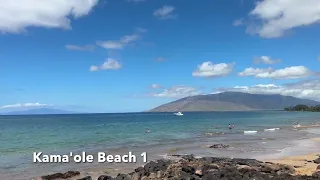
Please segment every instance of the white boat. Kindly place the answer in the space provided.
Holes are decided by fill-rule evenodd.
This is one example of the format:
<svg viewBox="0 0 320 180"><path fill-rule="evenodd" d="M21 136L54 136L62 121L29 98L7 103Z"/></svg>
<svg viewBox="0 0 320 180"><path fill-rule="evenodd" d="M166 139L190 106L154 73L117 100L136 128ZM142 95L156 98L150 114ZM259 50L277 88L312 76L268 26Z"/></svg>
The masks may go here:
<svg viewBox="0 0 320 180"><path fill-rule="evenodd" d="M178 113L174 113L174 115L178 116L182 116L184 115L180 112L176 112Z"/></svg>

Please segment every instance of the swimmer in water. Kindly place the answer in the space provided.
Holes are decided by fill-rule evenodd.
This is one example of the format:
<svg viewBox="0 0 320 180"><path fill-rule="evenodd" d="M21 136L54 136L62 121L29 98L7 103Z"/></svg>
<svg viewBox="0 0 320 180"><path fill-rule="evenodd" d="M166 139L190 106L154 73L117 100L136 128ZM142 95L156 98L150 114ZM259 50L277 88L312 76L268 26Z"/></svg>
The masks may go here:
<svg viewBox="0 0 320 180"><path fill-rule="evenodd" d="M145 133L150 133L151 132L150 129L146 129Z"/></svg>
<svg viewBox="0 0 320 180"><path fill-rule="evenodd" d="M236 127L235 126L233 123L232 128L232 129Z"/></svg>
<svg viewBox="0 0 320 180"><path fill-rule="evenodd" d="M232 128L231 124L228 125L229 129L233 129Z"/></svg>

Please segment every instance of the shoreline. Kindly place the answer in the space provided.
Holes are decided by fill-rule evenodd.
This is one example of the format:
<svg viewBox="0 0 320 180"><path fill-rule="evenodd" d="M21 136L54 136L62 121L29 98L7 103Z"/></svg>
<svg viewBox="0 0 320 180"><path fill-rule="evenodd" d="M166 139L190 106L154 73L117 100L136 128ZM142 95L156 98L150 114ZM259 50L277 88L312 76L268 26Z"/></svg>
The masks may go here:
<svg viewBox="0 0 320 180"><path fill-rule="evenodd" d="M283 158L279 160L269 160L266 162L270 162L278 164L283 164L292 166L296 170L295 175L309 175L309 176L316 172L317 172L317 168L319 165L314 162L314 160L320 157L320 150L319 153L308 154L299 156L290 156Z"/></svg>
<svg viewBox="0 0 320 180"><path fill-rule="evenodd" d="M208 157L196 158L192 155L180 155L177 160L173 160L163 159L149 162L142 166L137 166L133 169L126 172L120 172L115 175L104 170L97 173L81 173L78 171L69 171L65 173L57 173L35 178L32 180L54 180L58 179L81 180L114 180L119 179L130 180L139 180L182 179L193 179L197 180L208 179L244 179L277 179L298 180L306 179L311 180L320 178L320 166L320 156L318 153L301 156L293 156L282 159L284 160L261 161L254 159L224 158L222 157ZM296 162L302 162L309 163L311 164L304 165L296 164Z"/></svg>
<svg viewBox="0 0 320 180"><path fill-rule="evenodd" d="M285 157L278 159L272 159L266 160L269 162L283 164L289 165L294 167L296 171L296 175L311 175L317 171L317 166L318 168L319 164L315 163L314 160L320 157L320 150L317 151L319 152L302 155L285 156ZM318 142L320 142L320 137L318 138L311 138L310 140Z"/></svg>
<svg viewBox="0 0 320 180"><path fill-rule="evenodd" d="M320 170L318 167L320 164L313 162L320 157L320 151L318 150L313 153L306 154L300 155L292 155L281 157L277 159L266 159L262 160L258 158L257 159L243 158L239 158L233 157L235 158L221 157L200 157L203 158L209 158L228 159L232 159L230 160L236 159L246 161L250 161L252 160L261 162L265 164L270 164L273 166L281 165L279 166L286 165L290 168L294 169L294 172L288 174L295 176L312 176L319 171L320 174ZM109 167L94 167L80 170L80 175L71 180L77 180L86 177L90 176L94 180L98 179L99 177L103 175L112 177L116 177L120 174L130 174L131 172L135 172L135 169L143 167L152 162L163 161L171 161L176 162L182 159L186 156L193 156L191 155L168 155L169 158L162 158L154 159L146 163L138 163L133 166L126 166L122 164L118 164L117 166L111 168ZM308 139L316 142L320 142L320 138L314 138ZM36 177L40 179L40 177Z"/></svg>

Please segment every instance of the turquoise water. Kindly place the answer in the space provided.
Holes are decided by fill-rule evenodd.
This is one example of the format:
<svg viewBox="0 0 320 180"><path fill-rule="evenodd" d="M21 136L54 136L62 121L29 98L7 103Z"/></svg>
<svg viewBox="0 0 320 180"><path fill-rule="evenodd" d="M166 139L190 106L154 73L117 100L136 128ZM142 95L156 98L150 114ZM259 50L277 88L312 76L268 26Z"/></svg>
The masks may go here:
<svg viewBox="0 0 320 180"><path fill-rule="evenodd" d="M150 158L156 158L164 154L177 153L192 153L200 155L241 156L257 155L275 152L293 145L295 140L316 137L315 133L304 131L293 131L291 125L297 120L301 125L319 121L320 113L314 113L270 111L257 112L219 112L197 113L184 113L184 116L175 116L170 113L141 113L107 114L66 115L24 116L0 116L0 176L6 174L13 174L19 172L31 172L45 174L68 166L46 164L46 167L41 167L37 164L32 163L32 152L40 152L61 154L84 151L93 153L99 151L122 152L129 150L140 152L145 151L149 154ZM200 146L213 143L232 144L231 150L221 152L210 149L200 148ZM273 132L264 132L269 128L282 128ZM243 131L258 131L252 135L245 135ZM228 124L235 124L235 129L229 131ZM151 133L145 134L146 127L150 129ZM215 135L216 132L225 132L221 135Z"/></svg>

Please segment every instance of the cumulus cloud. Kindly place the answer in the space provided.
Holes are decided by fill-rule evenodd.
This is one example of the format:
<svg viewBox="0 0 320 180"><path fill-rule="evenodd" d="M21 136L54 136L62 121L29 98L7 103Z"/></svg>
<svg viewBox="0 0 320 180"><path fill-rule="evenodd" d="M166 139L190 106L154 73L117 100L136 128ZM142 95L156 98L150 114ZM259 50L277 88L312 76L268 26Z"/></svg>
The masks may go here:
<svg viewBox="0 0 320 180"><path fill-rule="evenodd" d="M237 74L240 76L258 76L260 74L273 72L274 71L273 69L269 67L270 68L257 68L249 67L251 68L247 68L243 71Z"/></svg>
<svg viewBox="0 0 320 180"><path fill-rule="evenodd" d="M149 94L154 97L174 98L180 98L185 97L197 95L202 93L197 89L197 88L185 86L183 85L179 85L181 86L173 86L161 92Z"/></svg>
<svg viewBox="0 0 320 180"><path fill-rule="evenodd" d="M231 73L233 69L234 65L234 63L229 63L231 64L224 63L214 64L210 61L206 61L208 62L203 62L200 66L199 64L197 68L192 74L193 76L198 77L218 77L225 76Z"/></svg>
<svg viewBox="0 0 320 180"><path fill-rule="evenodd" d="M246 69L238 74L240 76L254 76L258 78L263 78L282 79L293 79L304 78L313 75L317 74L313 72L306 67L304 66L290 66L292 67L287 67L283 69L279 69L275 70L271 68L264 69L254 68L251 67Z"/></svg>
<svg viewBox="0 0 320 180"><path fill-rule="evenodd" d="M122 66L117 60L110 58L108 58L103 64L99 66L93 65L89 68L89 71L94 72L94 71L105 70L117 70L121 68Z"/></svg>
<svg viewBox="0 0 320 180"><path fill-rule="evenodd" d="M177 17L177 15L173 14L173 13L175 9L175 7L166 5L154 11L153 15L158 18L161 19L173 19Z"/></svg>
<svg viewBox="0 0 320 180"><path fill-rule="evenodd" d="M95 46L91 45L80 46L76 45L66 45L65 48L69 50L82 51L93 51L95 48Z"/></svg>
<svg viewBox="0 0 320 180"><path fill-rule="evenodd" d="M230 88L219 88L214 91L223 92L228 91L241 92L255 94L278 94L288 96L290 96L315 100L320 100L320 80L308 80L306 81L302 81L295 83L288 84L284 84L280 86L273 84L261 84L250 86L237 86Z"/></svg>
<svg viewBox="0 0 320 180"><path fill-rule="evenodd" d="M120 38L120 40L112 40L102 41L98 41L95 43L103 48L110 50L114 49L112 50L122 49L129 44L134 42L140 39L141 37L141 33L147 32L147 30L142 28L137 28L135 33L130 35L126 35Z"/></svg>
<svg viewBox="0 0 320 180"><path fill-rule="evenodd" d="M37 27L54 28L58 28L71 29L71 19L80 17L88 15L91 11L98 3L99 0L20 0L19 2L12 0L0 0L1 7L0 20L0 32L7 33L18 33L26 30L27 27Z"/></svg>
<svg viewBox="0 0 320 180"><path fill-rule="evenodd" d="M21 103L13 104L0 106L0 109L14 108L29 107L44 107L51 106L53 105L43 104L37 102L35 103L23 103L25 104Z"/></svg>
<svg viewBox="0 0 320 180"><path fill-rule="evenodd" d="M161 89L163 87L159 84L151 84L150 88L155 89Z"/></svg>
<svg viewBox="0 0 320 180"><path fill-rule="evenodd" d="M280 59L273 59L270 57L266 56L262 56L258 58L256 58L254 59L254 63L259 64L268 64L270 65L282 62L282 60Z"/></svg>
<svg viewBox="0 0 320 180"><path fill-rule="evenodd" d="M250 13L250 15L258 20L258 23L252 24L248 27L247 32L257 34L265 38L275 38L283 36L285 33L291 29L306 26L320 22L320 0L262 0L257 3L255 7Z"/></svg>

